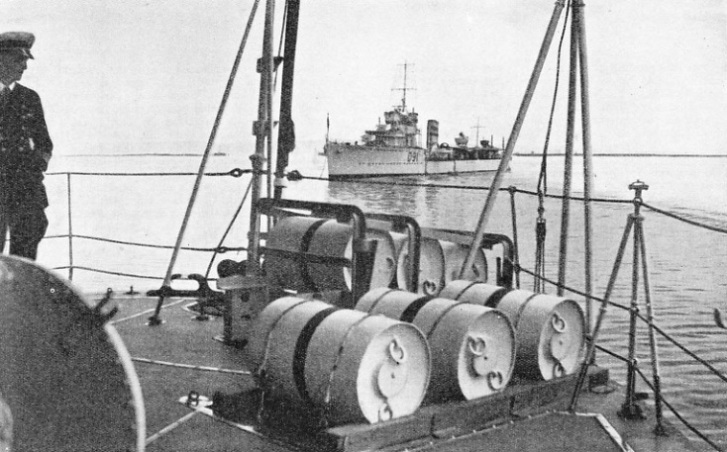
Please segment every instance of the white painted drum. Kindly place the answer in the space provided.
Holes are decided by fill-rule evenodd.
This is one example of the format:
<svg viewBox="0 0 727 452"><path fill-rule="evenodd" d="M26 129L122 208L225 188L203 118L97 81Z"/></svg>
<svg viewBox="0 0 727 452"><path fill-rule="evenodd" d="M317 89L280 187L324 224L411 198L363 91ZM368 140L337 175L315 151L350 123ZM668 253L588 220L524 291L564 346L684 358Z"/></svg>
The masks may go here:
<svg viewBox="0 0 727 452"><path fill-rule="evenodd" d="M352 258L352 227L348 224L308 217L288 217L279 221L268 235L266 247L291 251L299 251L325 256ZM306 289L322 291L329 290L351 290L351 269L342 265L318 263L304 263L296 259L277 257L271 254L266 259L265 267L268 279L274 285L298 291ZM369 230L366 237L377 241L377 245L371 279L371 287L388 287L394 278L396 267L395 245L388 234L375 230Z"/></svg>
<svg viewBox="0 0 727 452"><path fill-rule="evenodd" d="M518 339L517 360L515 370L518 374L532 378L548 380L573 373L582 361L585 342L585 319L581 307L573 300L555 296L535 293L523 290L515 290L506 294L496 307L508 316L515 326Z"/></svg>
<svg viewBox="0 0 727 452"><path fill-rule="evenodd" d="M366 421L374 423L413 414L423 402L430 376L430 353L425 337L415 326L384 317L351 310L339 310L327 317L316 330L309 344L305 368L306 388L311 399L328 413L329 420L342 423Z"/></svg>
<svg viewBox="0 0 727 452"><path fill-rule="evenodd" d="M448 283L442 291L439 296L443 298L447 298L466 303L475 304L488 307L496 307L501 298L507 293L507 289L503 287L490 284L467 281L468 280L456 280Z"/></svg>
<svg viewBox="0 0 727 452"><path fill-rule="evenodd" d="M310 229L323 224L324 220L308 217L295 216L280 219L269 233L266 242L266 248L297 252L304 251L310 238L307 235ZM307 269L302 262L288 257L278 256L271 253L265 255L264 267L267 279L271 285L297 291L306 290Z"/></svg>
<svg viewBox="0 0 727 452"><path fill-rule="evenodd" d="M412 414L420 405L425 395L430 373L430 353L425 337L415 326L380 316L371 316L361 312L336 308L319 301L306 301L293 297L286 297L275 301L263 310L249 345L250 360L258 367L262 365L271 391L292 401L311 406L324 413L330 425L354 422L378 422Z"/></svg>
<svg viewBox="0 0 727 452"><path fill-rule="evenodd" d="M444 256L442 248L438 240L427 238L422 238L420 252L420 269L418 277L418 285L416 288L410 287L409 278L408 279L410 262L408 250L408 238L401 249L397 261L397 271L396 275L399 288L411 292L415 292L429 296L436 296L443 288L445 279Z"/></svg>
<svg viewBox="0 0 727 452"><path fill-rule="evenodd" d="M443 251L445 266L445 284L458 279L463 264L467 257L470 247L466 245L440 240L439 242ZM470 274L465 276L472 281L487 282L487 264L485 255L483 250L479 249L475 256L475 259L472 265Z"/></svg>
<svg viewBox="0 0 727 452"><path fill-rule="evenodd" d="M335 220L329 220L317 229L313 235L308 249L310 253L329 256L344 257L351 259L353 254L352 229L351 225L339 223ZM375 230L367 230L367 238L377 241L376 253L371 278L371 288L380 287L388 287L393 279L396 266L395 249L393 241L388 234ZM351 268L333 265L310 263L308 269L311 278L318 290L350 290L352 285Z"/></svg>
<svg viewBox="0 0 727 452"><path fill-rule="evenodd" d="M295 373L296 358L300 364L300 359L296 355L297 343L301 334L309 323L316 315L321 316L332 312L336 309L329 304L319 301L306 301L296 297L284 297L269 304L259 315L256 322L247 347L248 356L257 371L263 366L271 384L271 389L274 393L285 396L298 403L307 403L301 383L301 375Z"/></svg>
<svg viewBox="0 0 727 452"><path fill-rule="evenodd" d="M515 361L516 342L514 328L505 314L493 309L472 304L458 303L452 300L440 298L429 299L416 294L394 290L377 289L370 292L360 299L356 306L357 310L382 314L403 321L410 321L426 335L432 355L432 376L424 403L435 403L453 400L472 399L489 395L505 388L511 378Z"/></svg>

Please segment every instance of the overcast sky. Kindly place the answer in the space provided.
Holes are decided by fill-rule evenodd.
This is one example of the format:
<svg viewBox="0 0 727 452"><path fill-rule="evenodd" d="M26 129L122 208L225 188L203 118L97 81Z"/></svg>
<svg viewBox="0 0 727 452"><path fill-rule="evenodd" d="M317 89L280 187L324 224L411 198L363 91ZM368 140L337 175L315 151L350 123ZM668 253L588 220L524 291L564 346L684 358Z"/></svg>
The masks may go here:
<svg viewBox="0 0 727 452"><path fill-rule="evenodd" d="M451 141L460 130L474 138L477 121L484 126L479 137L494 135L497 144L509 134L553 8L553 0L412 0L390 1L352 0L307 0L302 4L293 113L300 147L322 147L326 131L326 116L330 113L331 137L356 141L384 112L399 101L403 62L410 63L408 104L420 112L420 120L439 119L442 141ZM169 151L168 143L182 143L178 151L202 153L252 6L252 0L153 0L91 1L3 0L0 4L0 30L26 30L36 33L35 56L22 82L40 92L58 154ZM594 152L727 153L727 7L724 1L589 0L585 9L590 73ZM252 144L251 123L256 114L259 80L253 66L260 53L264 6L260 7L219 140ZM541 152L553 87L559 30L516 151ZM551 150L563 149L567 75L567 41L566 37L559 109ZM280 32L281 0L276 15L276 43Z"/></svg>

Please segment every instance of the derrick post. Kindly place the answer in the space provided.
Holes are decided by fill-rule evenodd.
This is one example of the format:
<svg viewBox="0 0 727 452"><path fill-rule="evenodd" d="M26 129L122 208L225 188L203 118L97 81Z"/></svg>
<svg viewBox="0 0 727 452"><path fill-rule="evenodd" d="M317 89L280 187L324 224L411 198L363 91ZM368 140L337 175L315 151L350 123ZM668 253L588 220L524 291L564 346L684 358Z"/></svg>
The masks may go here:
<svg viewBox="0 0 727 452"><path fill-rule="evenodd" d="M584 245L585 265L584 269L586 302L587 334L590 334L593 319L592 304L592 238L593 234L591 208L591 200L594 175L593 171L591 137L588 67L584 9L585 3L581 0L576 0L574 4L574 20L573 24L577 29L580 72L582 135L583 147L584 195Z"/></svg>
<svg viewBox="0 0 727 452"><path fill-rule="evenodd" d="M276 163L274 197L280 199L286 185L285 176L285 171L288 164L288 156L295 148L295 136L294 123L292 119L292 108L294 71L299 18L300 0L288 0L285 27L285 41L280 110L280 121L278 133L278 151Z"/></svg>
<svg viewBox="0 0 727 452"><path fill-rule="evenodd" d="M497 171L494 177L478 222L468 254L460 270L459 277L466 278L475 261L477 250L481 248L483 237L499 190L502 185L502 181L511 161L515 146L546 59L564 5L564 0L557 0L542 44L532 73L530 78L503 156Z"/></svg>
<svg viewBox="0 0 727 452"><path fill-rule="evenodd" d="M558 287L557 292L558 296L563 296L566 279L568 238L570 213L570 202L572 171L572 165L574 150L574 136L575 128L577 84L578 56L578 30L574 17L571 27L571 37L569 79L567 119L566 144L562 196L563 194L561 217L560 245L559 252L558 279Z"/></svg>
<svg viewBox="0 0 727 452"><path fill-rule="evenodd" d="M273 119L272 114L272 83L274 68L273 47L273 24L275 0L267 0L262 49L262 56L258 61L258 71L260 75L260 88L257 119L253 124L253 133L256 138L255 153L250 156L253 172L251 184L251 215L248 236L249 241L246 272L245 276L224 278L218 282L218 286L226 292L226 302L227 312L225 317L224 340L227 344L242 347L247 344L250 325L268 302L268 292L260 264L261 213L259 205L263 185L262 180L263 174L268 176L268 194L270 194L270 156L272 144ZM268 152L266 159L266 145Z"/></svg>

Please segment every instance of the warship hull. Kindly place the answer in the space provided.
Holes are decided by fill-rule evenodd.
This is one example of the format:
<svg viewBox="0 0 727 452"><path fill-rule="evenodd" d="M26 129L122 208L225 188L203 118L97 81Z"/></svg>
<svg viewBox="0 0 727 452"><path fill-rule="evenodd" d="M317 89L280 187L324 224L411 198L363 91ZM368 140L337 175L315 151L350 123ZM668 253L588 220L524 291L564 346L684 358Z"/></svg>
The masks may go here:
<svg viewBox="0 0 727 452"><path fill-rule="evenodd" d="M328 143L325 147L327 156L329 179L342 179L362 177L447 174L496 171L500 163L501 158L473 159L432 160L427 158L425 149L414 147L404 147L400 148L356 145L337 143Z"/></svg>

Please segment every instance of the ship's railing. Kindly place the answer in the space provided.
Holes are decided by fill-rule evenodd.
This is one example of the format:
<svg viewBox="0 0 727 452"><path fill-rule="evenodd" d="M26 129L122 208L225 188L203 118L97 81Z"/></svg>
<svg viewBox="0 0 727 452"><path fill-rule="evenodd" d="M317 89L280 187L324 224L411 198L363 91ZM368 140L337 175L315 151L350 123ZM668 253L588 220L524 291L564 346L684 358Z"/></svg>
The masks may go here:
<svg viewBox="0 0 727 452"><path fill-rule="evenodd" d="M655 319L642 315L634 305L628 306L608 299L595 296L545 277L543 272L531 270L521 265L519 256L518 225L516 202L517 195L543 198L564 199L561 195L545 194L513 187L499 189L509 194L514 252L510 263L515 271L515 288L521 287L520 273L528 274L536 282L545 283L582 297L587 301L609 306L628 312L633 319L641 321L652 332L656 333L702 366L721 381L727 383L727 376L713 365L700 357L655 323ZM48 174L48 176L65 176L68 195L67 218L68 233L64 234L48 235L46 239L68 239L68 265L55 267L54 270L67 270L69 279L73 279L74 270L81 270L124 277L131 279L162 280L164 276L136 274L114 271L76 263L74 253L74 241L78 239L112 243L129 247L142 247L172 250L173 246L160 244L118 240L102 237L73 233L73 180L77 177L140 177L196 176L196 173L176 172L135 173L97 172L62 172ZM657 406L663 403L686 428L716 450L723 449L693 425L661 394L658 374L652 375L651 381L639 367L631 349L628 357L596 344L595 349L627 364L631 373L638 374L654 393ZM591 198L590 202L622 205L635 204L639 208L706 230L727 235L727 229L690 219L678 214L647 204L638 197L634 199ZM357 180L356 183L420 187L457 190L488 190L487 187L468 185L409 182L405 181ZM188 251L212 254L212 260L218 254L234 251L246 251L244 246L227 247L223 245L224 235L217 247L199 247L189 246L181 248ZM233 177L238 178L252 171L236 168L229 171L205 173L211 177ZM629 385L625 410L635 397L633 385ZM295 179L327 181L327 178L302 176L296 170ZM658 412L656 431L663 432L661 414ZM582 201L585 199L571 196L571 200ZM205 276L209 276L212 261Z"/></svg>
<svg viewBox="0 0 727 452"><path fill-rule="evenodd" d="M75 269L91 272L142 280L162 280L164 276L123 272L76 264L74 254L74 242L78 239L110 243L132 247L173 250L175 246L161 244L119 240L110 238L73 233L74 222L73 193L74 178L95 177L101 178L114 177L179 177L196 176L196 173L188 172L48 172L47 177L64 176L66 180L67 202L67 233L61 234L48 235L44 239L68 239L68 265L56 266L54 270L67 270L69 280L73 281ZM246 251L246 247L240 246L227 247L222 244L224 237L220 244L214 247L181 246L181 250L213 254L212 261L216 255L236 251ZM224 172L206 172L205 177L226 177L239 178L253 171L249 169L234 168ZM209 268L205 276L209 276Z"/></svg>

